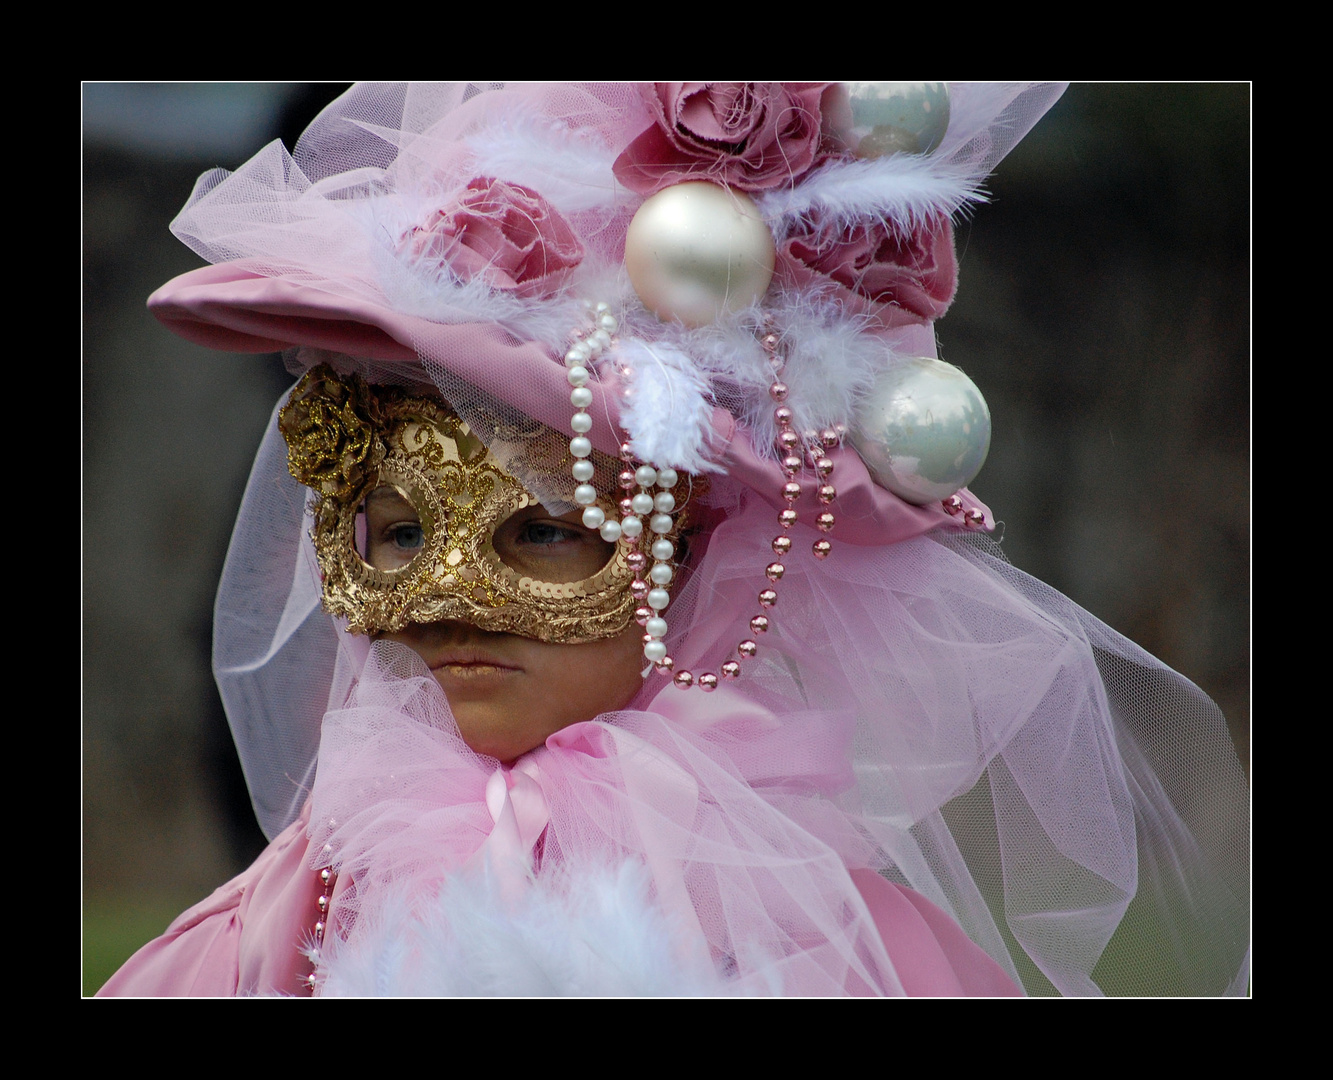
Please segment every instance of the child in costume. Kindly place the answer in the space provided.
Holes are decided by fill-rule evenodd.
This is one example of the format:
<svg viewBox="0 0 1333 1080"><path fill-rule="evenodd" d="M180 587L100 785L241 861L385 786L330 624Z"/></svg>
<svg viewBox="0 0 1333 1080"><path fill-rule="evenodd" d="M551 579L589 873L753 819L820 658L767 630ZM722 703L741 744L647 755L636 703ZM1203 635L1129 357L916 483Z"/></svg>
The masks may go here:
<svg viewBox="0 0 1333 1080"><path fill-rule="evenodd" d="M965 488L984 456L990 421L975 386L936 359L932 326L954 294L951 215L1060 92L1050 86L668 84L655 86L358 87L323 113L289 159L276 143L233 176L206 175L174 230L216 266L181 277L153 297L157 315L187 337L229 349L284 350L300 379L261 447L220 590L215 665L259 814L274 843L252 869L187 914L110 982L110 993L767 993L1244 992L1247 954L1245 847L1226 820L1195 820L1191 793L1214 787L1243 813L1244 787L1217 710L1192 686L1054 592L1007 566L983 540L992 518Z"/></svg>

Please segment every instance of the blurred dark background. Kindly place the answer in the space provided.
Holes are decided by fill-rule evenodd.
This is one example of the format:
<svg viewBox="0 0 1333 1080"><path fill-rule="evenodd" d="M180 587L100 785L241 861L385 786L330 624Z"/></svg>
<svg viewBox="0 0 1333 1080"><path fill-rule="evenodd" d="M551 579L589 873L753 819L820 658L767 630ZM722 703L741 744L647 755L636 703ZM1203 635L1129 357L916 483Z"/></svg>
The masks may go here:
<svg viewBox="0 0 1333 1080"><path fill-rule="evenodd" d="M988 464L971 488L996 511L1010 560L1058 588L1196 682L1221 704L1248 767L1250 659L1250 87L1244 84L1074 85L1004 163L989 185L993 200L959 228L960 297L938 328L942 357L969 372L990 402L995 432ZM249 467L271 410L290 382L276 356L234 356L197 349L161 328L143 306L153 288L201 263L166 229L201 171L237 167L274 137L291 147L308 121L343 88L340 84L87 84L83 91L84 359L83 826L84 988L93 991L132 950L249 862L262 847L209 668L213 593Z"/></svg>

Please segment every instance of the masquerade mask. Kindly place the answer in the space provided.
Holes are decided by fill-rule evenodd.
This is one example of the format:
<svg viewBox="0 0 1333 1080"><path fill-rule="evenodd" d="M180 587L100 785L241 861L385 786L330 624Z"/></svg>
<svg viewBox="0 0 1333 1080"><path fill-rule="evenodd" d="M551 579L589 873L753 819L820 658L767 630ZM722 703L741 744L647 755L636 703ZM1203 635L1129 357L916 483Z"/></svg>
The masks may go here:
<svg viewBox="0 0 1333 1080"><path fill-rule="evenodd" d="M350 632L396 632L408 624L458 618L490 631L508 632L547 642L571 644L613 637L628 625L638 605L629 586L634 579L627 542L608 543L579 523L552 516L445 402L392 387L371 387L358 376L344 377L322 364L301 379L279 416L292 475L315 492L313 540L322 574L324 607L332 614L347 618ZM497 430L494 439L517 451L513 461L567 475L571 460L565 438L534 422L523 429ZM599 493L596 504L611 513L615 502Z"/></svg>

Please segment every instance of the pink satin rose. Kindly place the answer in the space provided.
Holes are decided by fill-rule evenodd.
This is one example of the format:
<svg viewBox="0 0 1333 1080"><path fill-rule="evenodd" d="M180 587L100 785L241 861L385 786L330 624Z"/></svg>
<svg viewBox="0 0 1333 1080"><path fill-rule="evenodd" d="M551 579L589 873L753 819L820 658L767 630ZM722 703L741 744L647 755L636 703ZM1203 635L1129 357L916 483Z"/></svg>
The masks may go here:
<svg viewBox="0 0 1333 1080"><path fill-rule="evenodd" d="M538 193L521 185L492 178L474 178L455 203L433 213L424 225L415 227L400 241L400 251L413 261L437 270L444 269L464 283L479 277L494 289L513 292L526 299L547 296L557 291L584 256L584 247L562 216Z"/></svg>
<svg viewBox="0 0 1333 1080"><path fill-rule="evenodd" d="M878 220L841 230L814 225L789 237L779 248L779 274L804 287L814 283L819 276L825 278L875 304L896 306L920 318L933 320L943 316L955 294L957 275L952 224L943 218L902 236Z"/></svg>
<svg viewBox="0 0 1333 1080"><path fill-rule="evenodd" d="M615 162L614 173L625 186L645 196L684 180L707 179L747 191L762 191L793 184L821 160L821 129L825 97L837 92L837 83L655 83L645 88L646 103L657 122L635 138Z"/></svg>

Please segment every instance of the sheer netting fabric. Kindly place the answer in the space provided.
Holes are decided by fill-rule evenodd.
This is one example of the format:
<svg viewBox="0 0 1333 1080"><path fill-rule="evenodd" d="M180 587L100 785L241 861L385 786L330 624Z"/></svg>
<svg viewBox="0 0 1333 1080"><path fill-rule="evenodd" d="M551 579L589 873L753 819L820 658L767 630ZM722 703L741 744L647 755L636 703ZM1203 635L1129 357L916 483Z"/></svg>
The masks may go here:
<svg viewBox="0 0 1333 1080"><path fill-rule="evenodd" d="M721 988L741 993L895 992L898 981L845 868L871 868L938 904L1028 993L1246 993L1248 948L1247 791L1222 715L1199 689L1053 590L1011 566L986 538L930 534L880 549L843 545L825 562L792 559L763 649L741 678L704 697L653 674L629 709L563 730L523 761L547 820L537 867L639 865L648 875L648 893L684 935L689 971L714 964ZM470 752L458 734L442 692L413 653L343 633L320 611L318 569L302 530L303 492L286 473L280 437L271 432L255 468L219 600L215 664L262 821L275 832L313 795L312 843L358 885L337 907L345 930L383 919L375 903L403 904L403 888L428 896L449 874L473 866L496 828L485 794L499 764ZM680 665L697 669L724 661L749 615L771 528L771 509L741 486L717 479L706 498L720 517L674 603L670 646ZM253 573L266 550L269 573Z"/></svg>

